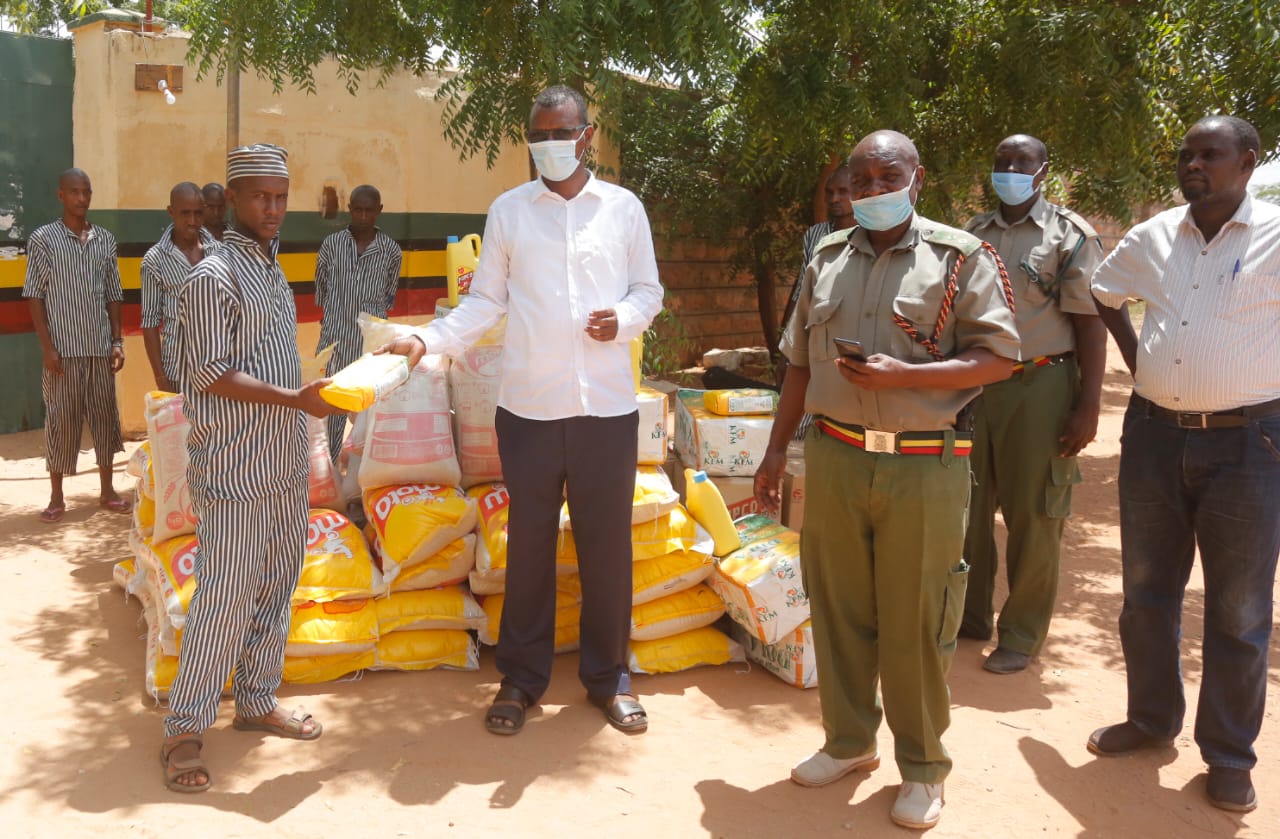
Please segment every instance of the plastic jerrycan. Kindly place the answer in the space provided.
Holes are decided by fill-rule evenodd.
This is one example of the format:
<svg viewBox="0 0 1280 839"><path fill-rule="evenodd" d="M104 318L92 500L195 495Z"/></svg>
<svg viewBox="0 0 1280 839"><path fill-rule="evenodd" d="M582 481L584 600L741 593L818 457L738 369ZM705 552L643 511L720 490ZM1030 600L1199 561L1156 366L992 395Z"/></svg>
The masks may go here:
<svg viewBox="0 0 1280 839"><path fill-rule="evenodd" d="M697 523L710 533L714 542L714 556L724 557L741 547L740 539L724 500L718 489L709 479L704 471L695 471L690 468L685 468L687 505L689 511Z"/></svg>
<svg viewBox="0 0 1280 839"><path fill-rule="evenodd" d="M446 274L449 306L457 308L459 302L459 295L468 293L478 261L482 246L481 237L476 234L468 234L460 239L456 236L448 236L446 246Z"/></svg>
<svg viewBox="0 0 1280 839"><path fill-rule="evenodd" d="M631 340L630 345L631 361L635 390L639 392L642 377L641 366L644 349L644 338L643 334Z"/></svg>

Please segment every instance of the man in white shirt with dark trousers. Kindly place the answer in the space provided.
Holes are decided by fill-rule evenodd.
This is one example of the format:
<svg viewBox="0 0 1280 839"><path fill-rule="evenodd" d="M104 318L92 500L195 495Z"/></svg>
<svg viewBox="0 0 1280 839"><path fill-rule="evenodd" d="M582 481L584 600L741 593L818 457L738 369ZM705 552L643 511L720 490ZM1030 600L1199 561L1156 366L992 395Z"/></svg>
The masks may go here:
<svg viewBox="0 0 1280 839"><path fill-rule="evenodd" d="M412 366L425 353L459 354L506 314L508 318L496 422L500 456L510 499L506 596L499 629L497 664L504 680L484 720L493 734L516 734L523 726L527 708L538 701L550 682L554 650L555 560L561 499L567 491L582 586L579 676L591 701L615 728L634 734L647 728L647 715L631 693L627 656L631 614L632 558L630 520L636 466L638 417L629 345L662 309L662 295L648 217L636 195L593 176L584 163L594 133L582 95L570 88L554 85L535 97L525 138L540 177L498 196L488 211L483 248L470 293L452 314L383 349L408 356Z"/></svg>
<svg viewBox="0 0 1280 839"><path fill-rule="evenodd" d="M1280 208L1249 196L1246 187L1260 156L1259 134L1250 124L1236 117L1210 116L1188 130L1177 155L1177 177L1187 204L1164 212L1132 229L1092 276L1100 315L1114 337L1134 378L1134 391L1124 420L1119 478L1124 603L1118 623L1128 676L1127 720L1095 731L1087 744L1092 753L1107 756L1171 746L1181 731L1186 708L1180 672L1181 608L1197 545L1204 577L1203 666L1194 735L1208 769L1206 792L1211 804L1230 811L1252 811L1258 801L1250 778L1266 699L1274 582L1280 545L1280 370L1275 353L1280 341ZM1146 301L1141 339L1136 336L1123 307L1127 300Z"/></svg>

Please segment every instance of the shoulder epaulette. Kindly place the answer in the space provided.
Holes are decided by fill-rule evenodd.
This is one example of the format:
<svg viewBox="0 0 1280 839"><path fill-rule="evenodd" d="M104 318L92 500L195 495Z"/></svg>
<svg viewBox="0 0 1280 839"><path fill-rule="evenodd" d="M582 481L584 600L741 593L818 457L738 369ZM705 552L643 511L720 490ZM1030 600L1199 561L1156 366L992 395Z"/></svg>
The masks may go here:
<svg viewBox="0 0 1280 839"><path fill-rule="evenodd" d="M834 231L820 238L814 248L814 254L827 247L833 245L838 245L842 247L847 243L854 228Z"/></svg>
<svg viewBox="0 0 1280 839"><path fill-rule="evenodd" d="M984 226L992 220L995 214L994 211L977 215L969 220L965 225L963 229L967 232L971 233L979 227Z"/></svg>
<svg viewBox="0 0 1280 839"><path fill-rule="evenodd" d="M1070 222L1087 238L1097 238L1098 234L1089 222L1077 212L1061 206L1053 205L1054 211L1059 215L1065 218Z"/></svg>
<svg viewBox="0 0 1280 839"><path fill-rule="evenodd" d="M936 228L922 230L921 235L928 242L956 249L966 258L970 256L982 246L982 239L972 234L952 227L938 227Z"/></svg>

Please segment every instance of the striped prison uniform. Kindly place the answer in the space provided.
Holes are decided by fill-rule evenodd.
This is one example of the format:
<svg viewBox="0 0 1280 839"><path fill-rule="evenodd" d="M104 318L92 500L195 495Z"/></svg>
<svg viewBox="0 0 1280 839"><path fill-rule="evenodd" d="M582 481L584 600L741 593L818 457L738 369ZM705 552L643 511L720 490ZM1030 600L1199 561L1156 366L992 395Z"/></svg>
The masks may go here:
<svg viewBox="0 0 1280 839"><path fill-rule="evenodd" d="M380 230L376 230L374 239L358 254L355 238L348 228L325 237L318 252L315 283L315 302L323 311L318 351L331 343L337 344L328 368L329 376L358 359L364 348L357 320L361 311L384 319L393 304L401 271L402 251L396 242ZM336 459L342 444L347 417L340 414L327 418L330 456Z"/></svg>
<svg viewBox="0 0 1280 839"><path fill-rule="evenodd" d="M171 714L165 721L165 736L202 731L212 724L226 679L233 670L236 712L245 717L260 717L275 708L290 617L290 601L302 566L307 518L308 447L304 414L296 409L232 400L207 391L222 375L235 370L279 387L298 388L302 380L296 341L296 311L292 293L277 260L278 239L265 254L256 242L230 229L220 249L195 267L179 295L179 327L183 338L179 373L185 384L185 410L190 423L188 476L200 550L193 570L198 585L188 610L176 679L170 695Z"/></svg>
<svg viewBox="0 0 1280 839"><path fill-rule="evenodd" d="M147 250L141 265L142 330L161 328L161 363L164 374L176 390L182 390L179 374L178 292L187 279L193 267L186 254L172 242L173 225L169 224L165 229L157 243ZM205 256L214 252L221 244L206 229L201 228L199 236L202 249Z"/></svg>
<svg viewBox="0 0 1280 839"><path fill-rule="evenodd" d="M110 368L112 337L107 305L123 300L114 235L99 226L91 224L84 244L60 219L36 229L29 237L23 297L43 300L50 338L62 360L63 376L42 371L42 388L46 410L45 437L47 471L56 473L75 474L83 425L87 419L99 467L111 465L114 454L123 450L114 376Z"/></svg>

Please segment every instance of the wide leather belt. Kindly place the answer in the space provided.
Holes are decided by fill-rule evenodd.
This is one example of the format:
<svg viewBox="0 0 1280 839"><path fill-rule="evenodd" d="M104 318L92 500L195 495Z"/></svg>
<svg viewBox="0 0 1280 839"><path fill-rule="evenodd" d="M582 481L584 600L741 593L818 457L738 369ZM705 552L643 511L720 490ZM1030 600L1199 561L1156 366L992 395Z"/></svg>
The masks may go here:
<svg viewBox="0 0 1280 839"><path fill-rule="evenodd" d="M954 453L958 456L968 456L972 447L972 432L947 430L891 432L872 429L857 425L848 425L824 418L817 418L815 422L820 431L853 447L879 453L931 455L940 455L946 451L946 435L954 435Z"/></svg>
<svg viewBox="0 0 1280 839"><path fill-rule="evenodd" d="M1074 357L1074 350L1059 354L1046 356L1039 356L1029 360L1015 363L1013 370L1014 374L1020 373L1028 366L1040 368L1041 367L1055 365Z"/></svg>
<svg viewBox="0 0 1280 839"><path fill-rule="evenodd" d="M1240 428L1259 418L1280 415L1280 399L1244 407L1212 412L1181 412L1169 410L1135 394L1134 398L1145 408L1146 415L1184 429L1208 430L1213 429Z"/></svg>

